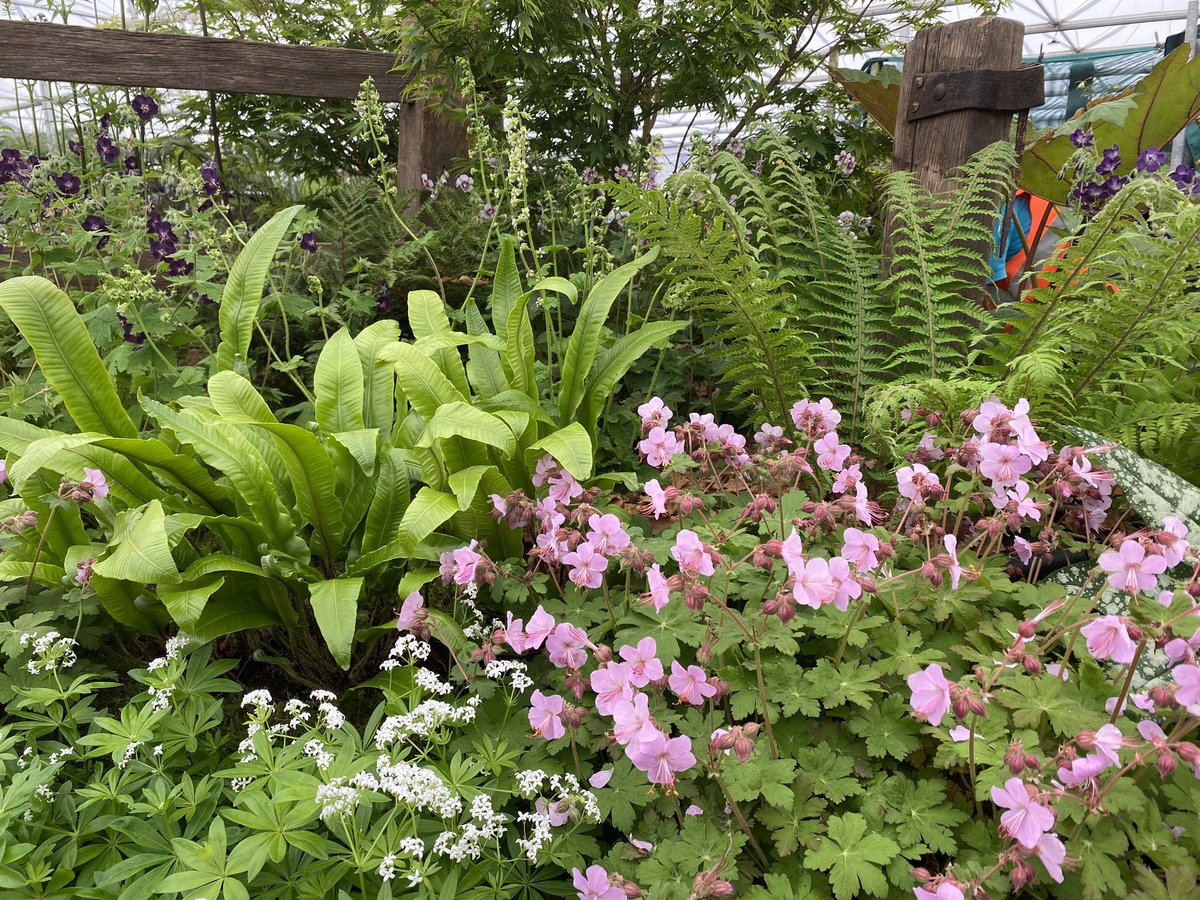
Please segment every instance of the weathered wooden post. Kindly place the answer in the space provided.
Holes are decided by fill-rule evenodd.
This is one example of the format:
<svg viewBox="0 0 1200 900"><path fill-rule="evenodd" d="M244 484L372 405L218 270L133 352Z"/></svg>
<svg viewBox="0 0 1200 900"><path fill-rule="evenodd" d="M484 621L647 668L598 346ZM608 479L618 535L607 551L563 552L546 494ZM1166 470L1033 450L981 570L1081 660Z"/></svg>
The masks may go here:
<svg viewBox="0 0 1200 900"><path fill-rule="evenodd" d="M1026 111L1045 102L1042 66L1021 66L1024 24L1010 19L986 17L945 24L919 31L906 49L895 133L892 171L912 171L918 182L937 196L954 189L948 177L950 171L966 162L973 153L996 141L1011 139L1013 113ZM885 224L884 247L891 247L892 221Z"/></svg>

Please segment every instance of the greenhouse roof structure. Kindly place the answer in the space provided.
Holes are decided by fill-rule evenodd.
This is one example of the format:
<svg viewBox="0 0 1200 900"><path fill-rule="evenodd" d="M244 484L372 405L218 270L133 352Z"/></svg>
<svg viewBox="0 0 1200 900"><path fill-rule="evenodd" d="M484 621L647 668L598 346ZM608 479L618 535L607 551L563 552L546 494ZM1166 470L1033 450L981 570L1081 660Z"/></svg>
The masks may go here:
<svg viewBox="0 0 1200 900"><path fill-rule="evenodd" d="M1188 15L1188 0L1015 0L1002 13L1026 24L1025 55L1030 60L1041 59L1047 66L1047 106L1034 115L1035 126L1061 121L1068 109L1068 75L1083 72L1093 79L1095 93L1106 93L1132 84L1160 58L1169 36L1183 33ZM80 26L122 21L121 0L4 0L0 0L0 9L9 19L58 21ZM17 116L28 117L31 96L35 103L46 103L62 91L46 84L19 85L8 79L0 81L0 128L16 126ZM662 137L667 158L674 160L679 143L692 131L720 135L722 123L682 109L659 120L656 132ZM950 0L941 0L943 21L953 21L975 15L973 7ZM895 17L895 7L887 0L871 0L863 5L864 15L886 19ZM155 17L188 27L180 11L169 1L161 4ZM839 66L867 66L871 57L837 59ZM126 21L140 21L132 0L124 0Z"/></svg>

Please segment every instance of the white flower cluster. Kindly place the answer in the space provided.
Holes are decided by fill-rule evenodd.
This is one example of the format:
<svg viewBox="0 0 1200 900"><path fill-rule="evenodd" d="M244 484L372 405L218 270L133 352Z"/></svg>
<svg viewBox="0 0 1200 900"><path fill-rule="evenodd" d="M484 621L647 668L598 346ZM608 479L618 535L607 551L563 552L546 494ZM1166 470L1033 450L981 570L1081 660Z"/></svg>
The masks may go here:
<svg viewBox="0 0 1200 900"><path fill-rule="evenodd" d="M518 814L518 822L529 823L532 827L528 838L520 838L515 841L516 845L522 849L530 863L537 863L539 854L544 847L553 840L553 836L549 814L543 811L537 812L522 812Z"/></svg>
<svg viewBox="0 0 1200 900"><path fill-rule="evenodd" d="M533 680L527 676L527 665L519 660L512 659L510 660L494 660L485 666L485 677L494 680L500 680L508 673L510 686L518 692L522 692L533 686Z"/></svg>
<svg viewBox="0 0 1200 900"><path fill-rule="evenodd" d="M133 741L128 743L121 759L117 764L119 769L124 769L135 757L138 749L142 746L142 742L138 741Z"/></svg>
<svg viewBox="0 0 1200 900"><path fill-rule="evenodd" d="M392 762L387 755L381 755L376 762L376 772L363 771L353 777L351 784L356 788L387 794L403 805L413 810L432 812L444 820L460 814L463 806L462 799L446 786L436 772L405 761Z"/></svg>
<svg viewBox="0 0 1200 900"><path fill-rule="evenodd" d="M60 750L52 752L48 758L48 765L54 765L66 757L74 754L74 749L69 746Z"/></svg>
<svg viewBox="0 0 1200 900"><path fill-rule="evenodd" d="M382 670L392 670L407 661L417 662L426 660L431 652L430 644L411 633L403 633L398 638L389 654L389 658L379 665Z"/></svg>
<svg viewBox="0 0 1200 900"><path fill-rule="evenodd" d="M33 675L68 669L76 663L77 657L74 648L79 645L73 638L63 637L56 631L51 631L41 636L31 633L23 633L20 638L20 647L32 646L31 657L26 666L29 673Z"/></svg>
<svg viewBox="0 0 1200 900"><path fill-rule="evenodd" d="M400 840L398 852L402 855L417 857L422 857L425 852L425 848L424 841L418 837L408 837Z"/></svg>
<svg viewBox="0 0 1200 900"><path fill-rule="evenodd" d="M241 703L242 709L250 706L254 707L255 714L262 716L269 716L273 711L274 707L273 698L269 690L263 689L258 689L246 693L243 697Z"/></svg>
<svg viewBox="0 0 1200 900"><path fill-rule="evenodd" d="M168 685L160 688L149 686L148 691L152 699L151 706L152 710L157 711L161 711L167 709L170 704L170 698L174 689L174 685Z"/></svg>
<svg viewBox="0 0 1200 900"><path fill-rule="evenodd" d="M190 644L190 638L184 634L179 634L167 640L164 656L156 658L149 663L148 670L152 672L165 667L172 661L178 658L182 650Z"/></svg>
<svg viewBox="0 0 1200 900"><path fill-rule="evenodd" d="M320 816L323 821L333 815L346 816L350 814L356 806L358 798L358 792L356 788L345 784L345 778L334 778L327 784L320 785L317 790L315 799L317 803L322 805Z"/></svg>
<svg viewBox="0 0 1200 900"><path fill-rule="evenodd" d="M346 719L340 709L327 700L324 700L318 704L318 713L320 718L320 722L323 727L331 731L335 731L341 728L345 723Z"/></svg>
<svg viewBox="0 0 1200 900"><path fill-rule="evenodd" d="M333 755L325 749L325 744L315 738L305 743L303 750L304 755L313 759L317 768L322 771L326 771L333 760Z"/></svg>
<svg viewBox="0 0 1200 900"><path fill-rule="evenodd" d="M440 696L444 696L452 692L453 688L451 684L442 681L434 671L420 666L415 671L415 681L420 687L429 692Z"/></svg>
<svg viewBox="0 0 1200 900"><path fill-rule="evenodd" d="M427 737L443 726L468 724L475 719L475 707L482 701L477 695L468 699L465 705L455 705L432 699L424 701L407 714L387 717L380 725L375 736L376 749L384 749L397 741L413 736Z"/></svg>

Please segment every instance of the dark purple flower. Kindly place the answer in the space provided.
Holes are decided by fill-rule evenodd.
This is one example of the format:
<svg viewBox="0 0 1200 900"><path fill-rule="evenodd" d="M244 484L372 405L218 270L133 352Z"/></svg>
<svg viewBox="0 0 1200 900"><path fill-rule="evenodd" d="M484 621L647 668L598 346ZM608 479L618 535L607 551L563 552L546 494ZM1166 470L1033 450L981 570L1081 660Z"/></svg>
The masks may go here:
<svg viewBox="0 0 1200 900"><path fill-rule="evenodd" d="M8 163L16 164L20 163L22 159L22 155L20 150L11 148L5 148L0 151L0 161Z"/></svg>
<svg viewBox="0 0 1200 900"><path fill-rule="evenodd" d="M299 243L300 248L310 253L315 253L317 250L317 234L314 232L306 232L301 237Z"/></svg>
<svg viewBox="0 0 1200 900"><path fill-rule="evenodd" d="M144 123L153 118L159 112L159 107L157 103L153 98L143 94L137 94L130 102L133 110Z"/></svg>
<svg viewBox="0 0 1200 900"><path fill-rule="evenodd" d="M480 211L480 218L486 221L490 221L496 215L496 207L489 202L485 204L483 208Z"/></svg>
<svg viewBox="0 0 1200 900"><path fill-rule="evenodd" d="M195 265L180 258L174 258L169 260L168 269L168 276L179 277L186 276L192 273Z"/></svg>
<svg viewBox="0 0 1200 900"><path fill-rule="evenodd" d="M96 215L89 215L83 220L82 225L83 230L95 233L102 232L106 232L108 229L106 221L102 216Z"/></svg>
<svg viewBox="0 0 1200 900"><path fill-rule="evenodd" d="M1148 174L1152 174L1158 171L1166 162L1166 154L1160 149L1156 147L1152 147L1147 149L1140 154L1136 164L1137 169Z"/></svg>
<svg viewBox="0 0 1200 900"><path fill-rule="evenodd" d="M174 232L172 224L163 218L148 224L148 233L162 239L177 242L178 239Z"/></svg>
<svg viewBox="0 0 1200 900"><path fill-rule="evenodd" d="M131 154L125 158L124 163L125 171L132 173L137 173L140 169L140 160L137 154Z"/></svg>
<svg viewBox="0 0 1200 900"><path fill-rule="evenodd" d="M1170 177L1181 190L1191 187L1196 177L1196 171L1194 168L1181 164L1172 171Z"/></svg>
<svg viewBox="0 0 1200 900"><path fill-rule="evenodd" d="M96 141L95 147L98 154L104 163L110 164L115 162L119 156L119 149L113 141L105 135L101 135Z"/></svg>
<svg viewBox="0 0 1200 900"><path fill-rule="evenodd" d="M209 295L205 294L200 294L197 292L193 293L197 295L199 303L202 305L213 305L214 302Z"/></svg>
<svg viewBox="0 0 1200 900"><path fill-rule="evenodd" d="M1104 187L1110 197L1119 192L1128 182L1128 177L1113 175L1104 183Z"/></svg>
<svg viewBox="0 0 1200 900"><path fill-rule="evenodd" d="M1121 164L1121 158L1118 146L1116 144L1111 148L1103 151L1101 162L1097 165L1095 170L1098 175L1108 175L1114 172Z"/></svg>
<svg viewBox="0 0 1200 900"><path fill-rule="evenodd" d="M177 251L177 246L173 241L165 240L158 240L150 242L150 250L152 255L155 259L160 261L168 259Z"/></svg>
<svg viewBox="0 0 1200 900"><path fill-rule="evenodd" d="M141 345L145 342L146 338L144 334L134 332L131 324L125 316L118 312L117 317L122 327L124 340L129 343L137 345Z"/></svg>
<svg viewBox="0 0 1200 900"><path fill-rule="evenodd" d="M82 157L83 148L81 143L74 140L68 140L68 146L69 152L78 157Z"/></svg>
<svg viewBox="0 0 1200 900"><path fill-rule="evenodd" d="M210 210L214 208L213 200L209 199L205 199L197 208L197 212L205 212Z"/></svg>
<svg viewBox="0 0 1200 900"><path fill-rule="evenodd" d="M1094 142L1094 137L1092 133L1085 131L1081 128L1077 128L1070 136L1071 142L1078 148L1084 148L1093 146Z"/></svg>
<svg viewBox="0 0 1200 900"><path fill-rule="evenodd" d="M59 193L65 196L72 196L78 194L81 188L81 182L79 177L69 172L62 173L64 174L52 176Z"/></svg>
<svg viewBox="0 0 1200 900"><path fill-rule="evenodd" d="M214 161L210 160L200 167L200 173L203 184L203 190L205 194L211 197L220 192L221 184Z"/></svg>
<svg viewBox="0 0 1200 900"><path fill-rule="evenodd" d="M393 297L390 286L386 283L380 283L377 294L376 314L381 315L386 314L390 309Z"/></svg>

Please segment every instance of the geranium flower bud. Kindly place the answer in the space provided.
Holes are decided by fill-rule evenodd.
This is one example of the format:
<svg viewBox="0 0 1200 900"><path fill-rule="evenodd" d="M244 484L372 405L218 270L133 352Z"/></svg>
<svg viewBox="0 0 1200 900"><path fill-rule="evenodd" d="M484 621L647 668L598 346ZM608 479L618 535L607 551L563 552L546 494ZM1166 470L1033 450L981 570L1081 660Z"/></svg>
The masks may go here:
<svg viewBox="0 0 1200 900"><path fill-rule="evenodd" d="M1150 699L1158 709L1175 708L1176 704L1173 691L1171 687L1164 685L1158 685L1151 688L1148 692Z"/></svg>
<svg viewBox="0 0 1200 900"><path fill-rule="evenodd" d="M874 595L878 595L878 587L874 579L864 575L858 575L856 578L864 593Z"/></svg>
<svg viewBox="0 0 1200 900"><path fill-rule="evenodd" d="M887 559L893 557L895 554L895 547L893 543L889 542L883 542L877 554L882 559Z"/></svg>
<svg viewBox="0 0 1200 900"><path fill-rule="evenodd" d="M974 696L970 696L968 700L968 705L971 712L975 715L981 718L986 717L986 707L982 698Z"/></svg>
<svg viewBox="0 0 1200 900"><path fill-rule="evenodd" d="M695 584L688 584L684 592L684 601L688 608L693 612L698 612L702 610L710 595L708 591L703 585Z"/></svg>
<svg viewBox="0 0 1200 900"><path fill-rule="evenodd" d="M745 733L744 729L740 728L734 728L735 738L733 748L735 754L742 763L746 762L753 751L755 746L755 742L753 738Z"/></svg>
<svg viewBox="0 0 1200 900"><path fill-rule="evenodd" d="M697 660L702 666L706 666L712 661L714 653L714 646L712 640L707 640L696 650Z"/></svg>
<svg viewBox="0 0 1200 900"><path fill-rule="evenodd" d="M1025 767L1028 769L1035 770L1039 768L1041 764L1039 758L1033 754L1027 754L1025 757Z"/></svg>
<svg viewBox="0 0 1200 900"><path fill-rule="evenodd" d="M1030 863L1026 860L1022 860L1016 864L1010 873L1010 877L1014 890L1020 890L1024 887L1032 882L1036 877L1036 871Z"/></svg>
<svg viewBox="0 0 1200 900"><path fill-rule="evenodd" d="M712 675L707 679L707 683L715 689L716 693L712 699L714 703L720 702L724 697L729 696L731 692L731 688L729 684L718 676Z"/></svg>
<svg viewBox="0 0 1200 900"><path fill-rule="evenodd" d="M928 890L928 886L926 883L930 881L933 876L927 869L920 867L915 867L910 869L910 873L916 881L920 883Z"/></svg>
<svg viewBox="0 0 1200 900"><path fill-rule="evenodd" d="M1189 742L1180 742L1175 748L1178 755L1182 760L1194 766L1200 761L1200 747Z"/></svg>
<svg viewBox="0 0 1200 900"><path fill-rule="evenodd" d="M564 708L560 716L563 722L569 727L574 728L578 728L581 724L586 714L586 710L584 707L571 704L564 704Z"/></svg>
<svg viewBox="0 0 1200 900"><path fill-rule="evenodd" d="M613 657L612 648L604 644L598 644L593 652L593 656L598 665L605 666Z"/></svg>
<svg viewBox="0 0 1200 900"><path fill-rule="evenodd" d="M586 687L586 683L581 673L573 670L569 671L565 679L565 688L573 693L577 700L582 700Z"/></svg>
<svg viewBox="0 0 1200 900"><path fill-rule="evenodd" d="M1005 763L1013 775L1018 775L1026 769L1025 760L1026 755L1023 747L1020 741L1015 741L1007 748L1004 758Z"/></svg>
<svg viewBox="0 0 1200 900"><path fill-rule="evenodd" d="M1018 634L1023 638L1027 640L1031 639L1037 634L1037 624L1030 620L1024 620L1018 627Z"/></svg>
<svg viewBox="0 0 1200 900"><path fill-rule="evenodd" d="M681 514L685 517L704 506L704 502L703 498L695 496L689 493L681 492L678 499L679 507Z"/></svg>
<svg viewBox="0 0 1200 900"><path fill-rule="evenodd" d="M1169 749L1164 748L1158 754L1156 761L1156 767L1160 773L1160 777L1164 779L1171 775L1177 767L1177 761Z"/></svg>
<svg viewBox="0 0 1200 900"><path fill-rule="evenodd" d="M1194 599L1200 598L1200 582L1194 581L1185 586L1185 590L1188 595Z"/></svg>
<svg viewBox="0 0 1200 900"><path fill-rule="evenodd" d="M989 900L989 896L986 890L981 886L975 888L972 900Z"/></svg>
<svg viewBox="0 0 1200 900"><path fill-rule="evenodd" d="M1137 625L1127 620L1124 620L1126 624L1126 630L1130 638L1135 642L1139 642L1143 640L1144 636L1144 631Z"/></svg>
<svg viewBox="0 0 1200 900"><path fill-rule="evenodd" d="M725 729L718 729L712 733L709 746L710 753L715 754L719 752L724 752L732 749L736 739L733 733Z"/></svg>
<svg viewBox="0 0 1200 900"><path fill-rule="evenodd" d="M1033 675L1039 675L1042 668L1041 664L1036 658L1026 652L1022 657L1021 661L1026 671Z"/></svg>
<svg viewBox="0 0 1200 900"><path fill-rule="evenodd" d="M970 711L970 707L969 702L966 697L960 696L952 703L952 710L956 719L961 722L966 718Z"/></svg>

